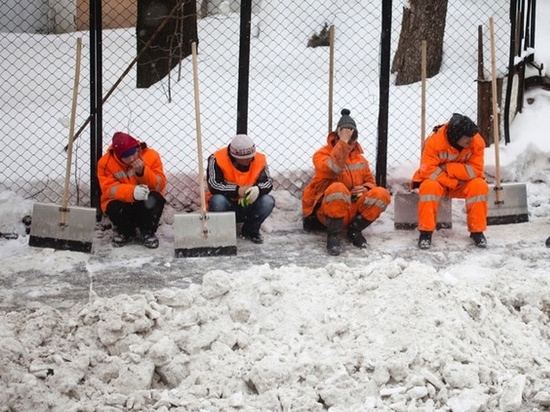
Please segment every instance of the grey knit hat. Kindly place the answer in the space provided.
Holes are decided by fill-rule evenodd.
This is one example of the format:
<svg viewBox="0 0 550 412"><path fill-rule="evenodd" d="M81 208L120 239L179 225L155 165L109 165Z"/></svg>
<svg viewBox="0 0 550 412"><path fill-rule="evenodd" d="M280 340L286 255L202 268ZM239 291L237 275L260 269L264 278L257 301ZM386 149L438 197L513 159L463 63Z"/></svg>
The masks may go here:
<svg viewBox="0 0 550 412"><path fill-rule="evenodd" d="M247 159L255 157L256 150L255 145L249 136L245 134L237 134L232 140L229 147L230 154L235 158L240 159Z"/></svg>
<svg viewBox="0 0 550 412"><path fill-rule="evenodd" d="M342 109L341 112L342 117L341 117L339 121L338 120L337 128L345 127L350 128L352 128L356 130L357 128L355 121L350 117L350 110L348 109Z"/></svg>

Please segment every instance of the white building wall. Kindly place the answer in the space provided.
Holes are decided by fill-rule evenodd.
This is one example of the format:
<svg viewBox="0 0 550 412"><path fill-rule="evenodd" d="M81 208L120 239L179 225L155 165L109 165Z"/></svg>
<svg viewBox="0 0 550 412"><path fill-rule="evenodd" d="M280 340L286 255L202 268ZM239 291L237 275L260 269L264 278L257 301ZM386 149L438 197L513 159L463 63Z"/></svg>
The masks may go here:
<svg viewBox="0 0 550 412"><path fill-rule="evenodd" d="M0 0L0 32L9 32L44 33L48 33L48 0Z"/></svg>
<svg viewBox="0 0 550 412"><path fill-rule="evenodd" d="M23 33L39 33L46 34L71 32L75 30L76 6L75 0L0 0L0 32Z"/></svg>
<svg viewBox="0 0 550 412"><path fill-rule="evenodd" d="M48 0L49 8L48 16L49 32L56 34L76 31L76 0Z"/></svg>

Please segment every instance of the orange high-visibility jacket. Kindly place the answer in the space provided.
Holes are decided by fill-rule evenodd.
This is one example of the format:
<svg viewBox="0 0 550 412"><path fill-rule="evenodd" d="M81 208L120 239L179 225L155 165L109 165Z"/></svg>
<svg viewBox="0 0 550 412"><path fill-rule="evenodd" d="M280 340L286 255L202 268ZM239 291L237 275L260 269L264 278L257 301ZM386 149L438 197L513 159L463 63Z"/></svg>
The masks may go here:
<svg viewBox="0 0 550 412"><path fill-rule="evenodd" d="M341 182L350 190L355 186L364 186L369 189L377 187L368 162L364 156L362 147L356 142L351 146L346 143L339 140L335 132L331 132L327 138L327 145L317 151L313 156L313 161L315 169L315 175L304 191L302 200L303 216L306 217L314 213L315 207L322 198L329 185L335 182Z"/></svg>
<svg viewBox="0 0 550 412"><path fill-rule="evenodd" d="M413 188L418 186L424 179L434 179L446 188L451 190L456 188L460 181L467 181L477 177L484 178L484 157L485 143L482 137L478 134L474 135L471 145L467 148L459 151L448 142L447 134L448 123L438 128L436 132L428 137L425 143L421 159L421 165L414 175L411 184ZM446 165L446 171L440 168L440 165Z"/></svg>
<svg viewBox="0 0 550 412"><path fill-rule="evenodd" d="M143 176L137 176L134 171L128 166L120 161L114 153L112 145L108 148L107 152L100 158L97 168L97 174L101 191L101 208L104 213L108 203L112 200L118 200L129 203L134 202L133 192L136 185L143 184L147 185L150 190L163 194L166 184L166 180L160 156L155 150L148 148L146 144L141 141L139 150L144 163L144 172Z"/></svg>
<svg viewBox="0 0 550 412"><path fill-rule="evenodd" d="M228 148L225 147L215 152L214 152L209 160L209 167L214 167L214 164L220 168L223 175L223 182L216 180L216 173L213 171L209 171L207 180L209 190L206 195L208 200L212 195L210 190L215 189L220 191L231 192L236 195L229 200L238 201L237 189L241 186L258 185L260 189L260 193L271 190L271 181L258 183L258 179L263 172L265 173L267 166L266 156L262 153L256 152L248 170L246 171L240 171L234 166L228 152ZM221 180L221 176L217 177Z"/></svg>

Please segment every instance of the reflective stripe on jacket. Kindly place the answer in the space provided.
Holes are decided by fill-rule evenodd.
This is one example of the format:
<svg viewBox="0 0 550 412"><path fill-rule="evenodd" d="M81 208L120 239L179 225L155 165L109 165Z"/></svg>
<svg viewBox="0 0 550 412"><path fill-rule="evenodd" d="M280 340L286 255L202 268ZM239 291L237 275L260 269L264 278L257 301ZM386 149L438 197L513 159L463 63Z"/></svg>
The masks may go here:
<svg viewBox="0 0 550 412"><path fill-rule="evenodd" d="M112 200L118 200L129 203L134 202L133 192L136 185L143 184L147 185L150 190L163 194L166 184L166 178L163 170L163 166L158 152L148 147L145 143L140 143L140 155L144 163L144 172L143 176L137 176L133 170L127 165L121 162L114 153L111 145L105 154L100 158L97 168L97 174L101 192L101 208L104 213L108 203Z"/></svg>

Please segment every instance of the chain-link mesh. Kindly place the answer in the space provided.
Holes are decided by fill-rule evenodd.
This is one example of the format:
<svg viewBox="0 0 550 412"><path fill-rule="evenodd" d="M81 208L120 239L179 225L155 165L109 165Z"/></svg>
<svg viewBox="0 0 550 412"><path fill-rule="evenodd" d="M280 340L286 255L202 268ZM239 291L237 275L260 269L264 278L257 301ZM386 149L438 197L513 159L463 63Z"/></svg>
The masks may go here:
<svg viewBox="0 0 550 412"><path fill-rule="evenodd" d="M248 133L267 156L277 187L288 189L298 195L312 173L311 156L325 141L329 125L329 47L307 47L308 41L325 27L333 25L335 32L332 116L335 127L341 108L349 108L359 127L360 137L373 168L375 164L379 105L381 2L359 1L326 1L321 8L318 2L261 2L252 2L248 112ZM74 76L76 37L83 37L84 44L76 124L76 129L85 123L90 111L89 0L67 1L32 0L23 4L16 0L6 0L0 6L0 135L2 140L1 189L15 191L26 197L49 202L59 202L63 185L67 143ZM147 89L136 89L136 71L134 66L125 77L121 77L136 57L137 0L103 0L103 95L121 81L103 106L103 151L107 148L113 133L118 130L129 132L161 153L168 177L167 198L175 210L193 210L198 203L195 116L191 59L186 57L163 79ZM489 17L494 17L501 76L506 71L509 37L509 2L500 0L485 2L463 0L461 8L449 1L445 32L454 34L444 38L443 64L440 73L427 81L426 128L443 122L458 110L475 119L477 115L477 59L478 26L483 25L486 32ZM236 132L240 26L240 4L236 1L201 0L197 5L200 105L204 157L228 142ZM420 83L396 87L392 82L390 91L387 167L418 160L420 140ZM90 169L89 126L74 143L70 204L89 205ZM397 47L404 2L394 1L392 20L392 57ZM464 76L471 80L466 84L456 84Z"/></svg>

